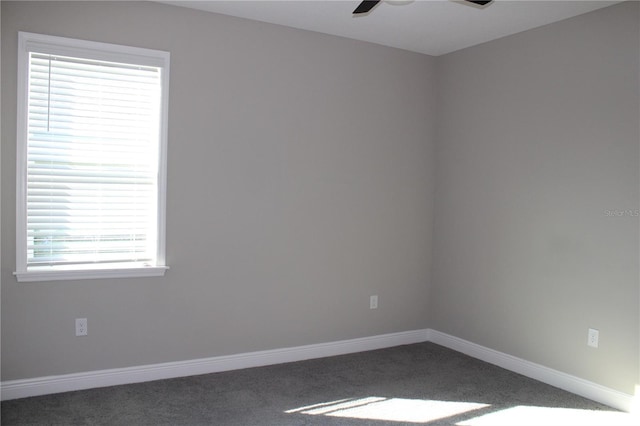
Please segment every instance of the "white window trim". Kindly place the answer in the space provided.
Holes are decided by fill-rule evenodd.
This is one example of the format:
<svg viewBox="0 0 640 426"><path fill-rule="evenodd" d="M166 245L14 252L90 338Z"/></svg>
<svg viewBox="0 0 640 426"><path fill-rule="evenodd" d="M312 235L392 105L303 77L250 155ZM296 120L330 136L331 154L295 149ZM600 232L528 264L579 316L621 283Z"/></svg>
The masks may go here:
<svg viewBox="0 0 640 426"><path fill-rule="evenodd" d="M14 274L18 281L40 281L109 278L144 277L152 277L163 276L167 269L165 256L166 222L166 168L169 80L170 52L97 42L24 32L19 32L17 89L17 152L16 177L16 270ZM155 265L115 264L100 264L93 267L85 265L67 269L48 267L27 269L26 176L28 109L28 72L29 52L33 50L44 53L88 58L92 59L151 66L162 67L161 84L162 95L161 108L160 148L158 171L157 226L157 251Z"/></svg>

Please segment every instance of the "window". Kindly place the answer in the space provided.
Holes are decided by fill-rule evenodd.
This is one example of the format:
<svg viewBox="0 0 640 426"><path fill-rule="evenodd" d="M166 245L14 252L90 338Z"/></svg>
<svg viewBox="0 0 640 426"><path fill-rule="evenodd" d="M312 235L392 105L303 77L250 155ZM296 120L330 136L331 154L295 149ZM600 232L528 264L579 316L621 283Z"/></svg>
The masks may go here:
<svg viewBox="0 0 640 426"><path fill-rule="evenodd" d="M166 269L164 251L166 167L166 139L169 69L169 53L159 51L20 32L19 36L17 158L16 275L19 281L36 281L87 278L147 276L162 276Z"/></svg>

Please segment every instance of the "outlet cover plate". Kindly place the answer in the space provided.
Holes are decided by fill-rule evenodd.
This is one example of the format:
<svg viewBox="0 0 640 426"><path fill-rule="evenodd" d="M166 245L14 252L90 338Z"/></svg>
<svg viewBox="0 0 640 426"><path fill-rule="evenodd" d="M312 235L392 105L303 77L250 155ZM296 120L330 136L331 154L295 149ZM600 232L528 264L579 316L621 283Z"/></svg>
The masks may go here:
<svg viewBox="0 0 640 426"><path fill-rule="evenodd" d="M598 348L599 342L599 330L590 328L588 331L588 336L587 345L594 348Z"/></svg>
<svg viewBox="0 0 640 426"><path fill-rule="evenodd" d="M373 295L371 296L370 297L370 309L377 309L378 307L378 297L377 295Z"/></svg>
<svg viewBox="0 0 640 426"><path fill-rule="evenodd" d="M85 336L88 334L87 323L87 318L76 318L75 321L75 335L78 336Z"/></svg>

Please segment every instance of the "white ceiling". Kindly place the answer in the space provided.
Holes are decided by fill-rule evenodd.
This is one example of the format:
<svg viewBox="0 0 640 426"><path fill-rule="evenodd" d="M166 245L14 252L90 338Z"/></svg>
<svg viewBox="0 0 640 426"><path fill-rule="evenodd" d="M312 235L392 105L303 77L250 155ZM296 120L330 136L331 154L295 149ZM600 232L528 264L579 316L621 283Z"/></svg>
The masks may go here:
<svg viewBox="0 0 640 426"><path fill-rule="evenodd" d="M257 1L238 0L234 1L160 1L165 3L228 15L361 40L436 56L551 23L614 4L620 1L568 0L496 0L485 7L479 7L461 0L384 0L366 15L353 16L352 12L361 1L351 0L312 1L308 0L270 1Z"/></svg>

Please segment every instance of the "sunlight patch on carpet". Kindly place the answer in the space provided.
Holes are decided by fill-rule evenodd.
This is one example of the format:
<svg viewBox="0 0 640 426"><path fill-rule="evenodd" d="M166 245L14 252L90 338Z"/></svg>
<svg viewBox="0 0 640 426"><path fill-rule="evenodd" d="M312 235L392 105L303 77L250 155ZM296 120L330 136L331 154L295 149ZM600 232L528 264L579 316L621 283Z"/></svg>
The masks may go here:
<svg viewBox="0 0 640 426"><path fill-rule="evenodd" d="M286 411L287 414L298 413L312 415L321 415L333 417L376 420L416 423L424 423L491 406L488 404L465 402L376 397L366 397L357 399L345 399L303 407Z"/></svg>
<svg viewBox="0 0 640 426"><path fill-rule="evenodd" d="M527 406L516 406L480 416L456 423L457 426L538 426L544 424L562 426L601 426L605 425L626 426L635 426L639 424L639 418L628 413L619 412L562 408Z"/></svg>

